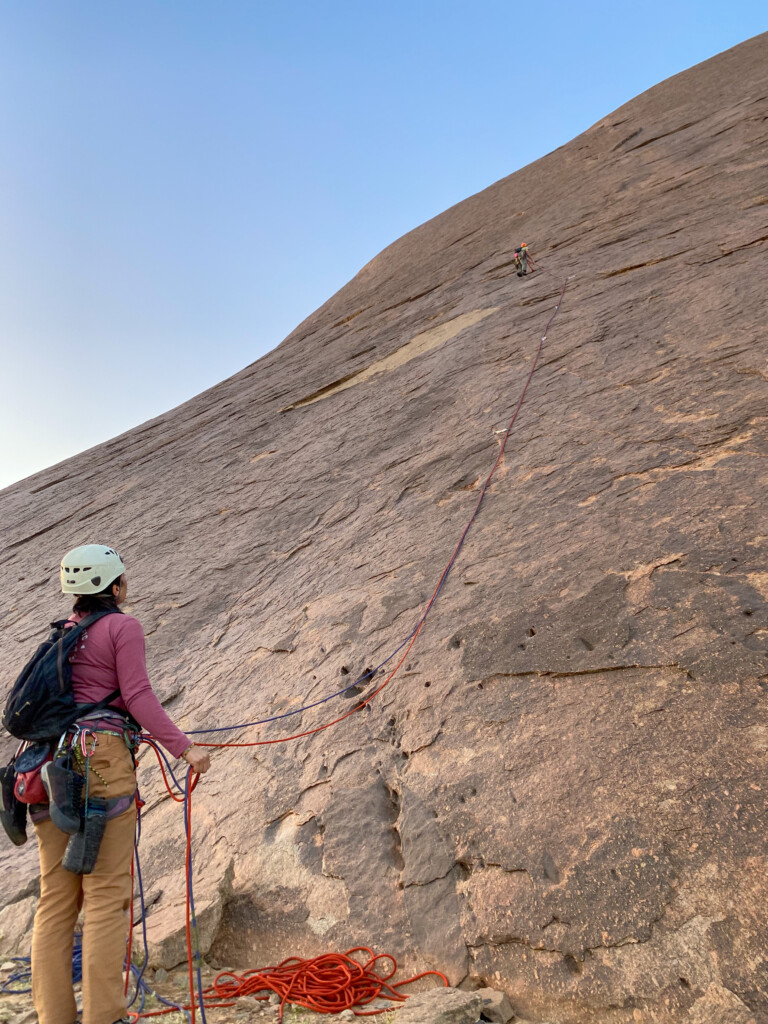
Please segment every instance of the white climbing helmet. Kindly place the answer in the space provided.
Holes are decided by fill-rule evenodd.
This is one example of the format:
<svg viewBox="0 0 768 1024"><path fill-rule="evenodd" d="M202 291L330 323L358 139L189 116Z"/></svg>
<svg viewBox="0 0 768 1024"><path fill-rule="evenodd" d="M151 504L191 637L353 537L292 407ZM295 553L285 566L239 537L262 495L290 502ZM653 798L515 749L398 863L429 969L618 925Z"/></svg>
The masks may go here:
<svg viewBox="0 0 768 1024"><path fill-rule="evenodd" d="M122 559L114 549L98 544L90 544L77 547L68 552L62 560L60 570L61 589L63 593L84 594L97 594L122 575L125 569Z"/></svg>

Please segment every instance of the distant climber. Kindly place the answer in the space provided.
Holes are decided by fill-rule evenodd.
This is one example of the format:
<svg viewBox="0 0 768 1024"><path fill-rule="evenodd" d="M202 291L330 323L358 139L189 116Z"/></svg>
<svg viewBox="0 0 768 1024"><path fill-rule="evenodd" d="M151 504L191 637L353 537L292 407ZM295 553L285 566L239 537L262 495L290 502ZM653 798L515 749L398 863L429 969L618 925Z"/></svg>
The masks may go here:
<svg viewBox="0 0 768 1024"><path fill-rule="evenodd" d="M535 270L532 259L529 255L526 242L514 250L514 264L518 277L527 276L529 261L531 265L531 271Z"/></svg>

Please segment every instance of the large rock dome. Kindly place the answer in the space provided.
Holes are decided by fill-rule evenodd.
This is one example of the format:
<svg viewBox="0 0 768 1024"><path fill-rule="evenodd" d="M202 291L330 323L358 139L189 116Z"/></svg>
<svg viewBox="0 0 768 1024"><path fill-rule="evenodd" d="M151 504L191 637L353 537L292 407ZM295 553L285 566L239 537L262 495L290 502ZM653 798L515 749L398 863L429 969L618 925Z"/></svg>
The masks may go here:
<svg viewBox="0 0 768 1024"><path fill-rule="evenodd" d="M363 943L395 954L406 968L439 967L457 984L504 989L523 1018L560 1024L768 1022L768 723L768 334L768 35L762 35L656 86L560 148L395 241L264 359L166 415L0 493L4 689L50 620L66 610L56 589L61 553L93 539L115 545L130 568L131 610L145 626L152 679L170 714L184 729L209 728L282 714L331 694L384 660L412 632L472 511L564 280L569 284L501 464L452 573L399 673L365 708L327 730L286 743L222 750L195 795L193 854L203 946L211 962L241 968ZM183 821L147 757L139 773L145 806L142 847L153 963L170 967L183 960ZM6 953L22 946L36 898L33 843L21 853L3 845L0 932ZM309 730L356 707L356 693L290 718L230 735L234 741L271 740ZM539 269L521 280L513 271L512 251L526 240Z"/></svg>

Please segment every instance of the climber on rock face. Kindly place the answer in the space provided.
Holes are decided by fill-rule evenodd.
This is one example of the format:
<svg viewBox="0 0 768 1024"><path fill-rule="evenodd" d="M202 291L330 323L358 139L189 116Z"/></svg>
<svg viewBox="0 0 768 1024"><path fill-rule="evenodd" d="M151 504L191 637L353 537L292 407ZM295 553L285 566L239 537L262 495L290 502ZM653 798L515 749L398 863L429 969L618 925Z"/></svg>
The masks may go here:
<svg viewBox="0 0 768 1024"><path fill-rule="evenodd" d="M527 274L528 270L528 253L525 241L521 246L517 247L514 251L514 265L518 276L521 277Z"/></svg>

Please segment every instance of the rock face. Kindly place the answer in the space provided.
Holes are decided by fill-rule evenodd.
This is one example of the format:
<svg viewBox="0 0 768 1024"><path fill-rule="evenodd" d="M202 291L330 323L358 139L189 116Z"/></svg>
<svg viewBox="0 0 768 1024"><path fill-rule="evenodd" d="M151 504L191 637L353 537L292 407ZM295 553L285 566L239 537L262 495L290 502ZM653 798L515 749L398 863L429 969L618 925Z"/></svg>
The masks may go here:
<svg viewBox="0 0 768 1024"><path fill-rule="evenodd" d="M412 632L471 512L564 279L569 287L498 472L452 574L399 673L368 706L330 729L286 743L222 750L195 795L193 822L197 901L205 950L211 961L237 969L364 944L397 956L403 971L438 967L457 985L505 990L520 1017L557 1024L768 1020L768 723L768 436L768 346L764 306L768 273L768 35L759 36L642 94L563 147L394 242L267 357L186 405L0 494L4 687L63 604L57 593L57 561L68 547L98 539L115 545L129 564L131 610L145 625L152 678L169 712L184 729L210 728L288 713L334 692L382 662ZM147 757L139 774L146 805L142 847L153 963L173 967L183 955L183 822ZM228 735L233 741L271 741L314 728L351 710L357 701L339 698L293 717ZM35 854L31 846L20 853L2 846L3 903L34 901ZM512 249L526 240L540 270L520 280L512 269Z"/></svg>

